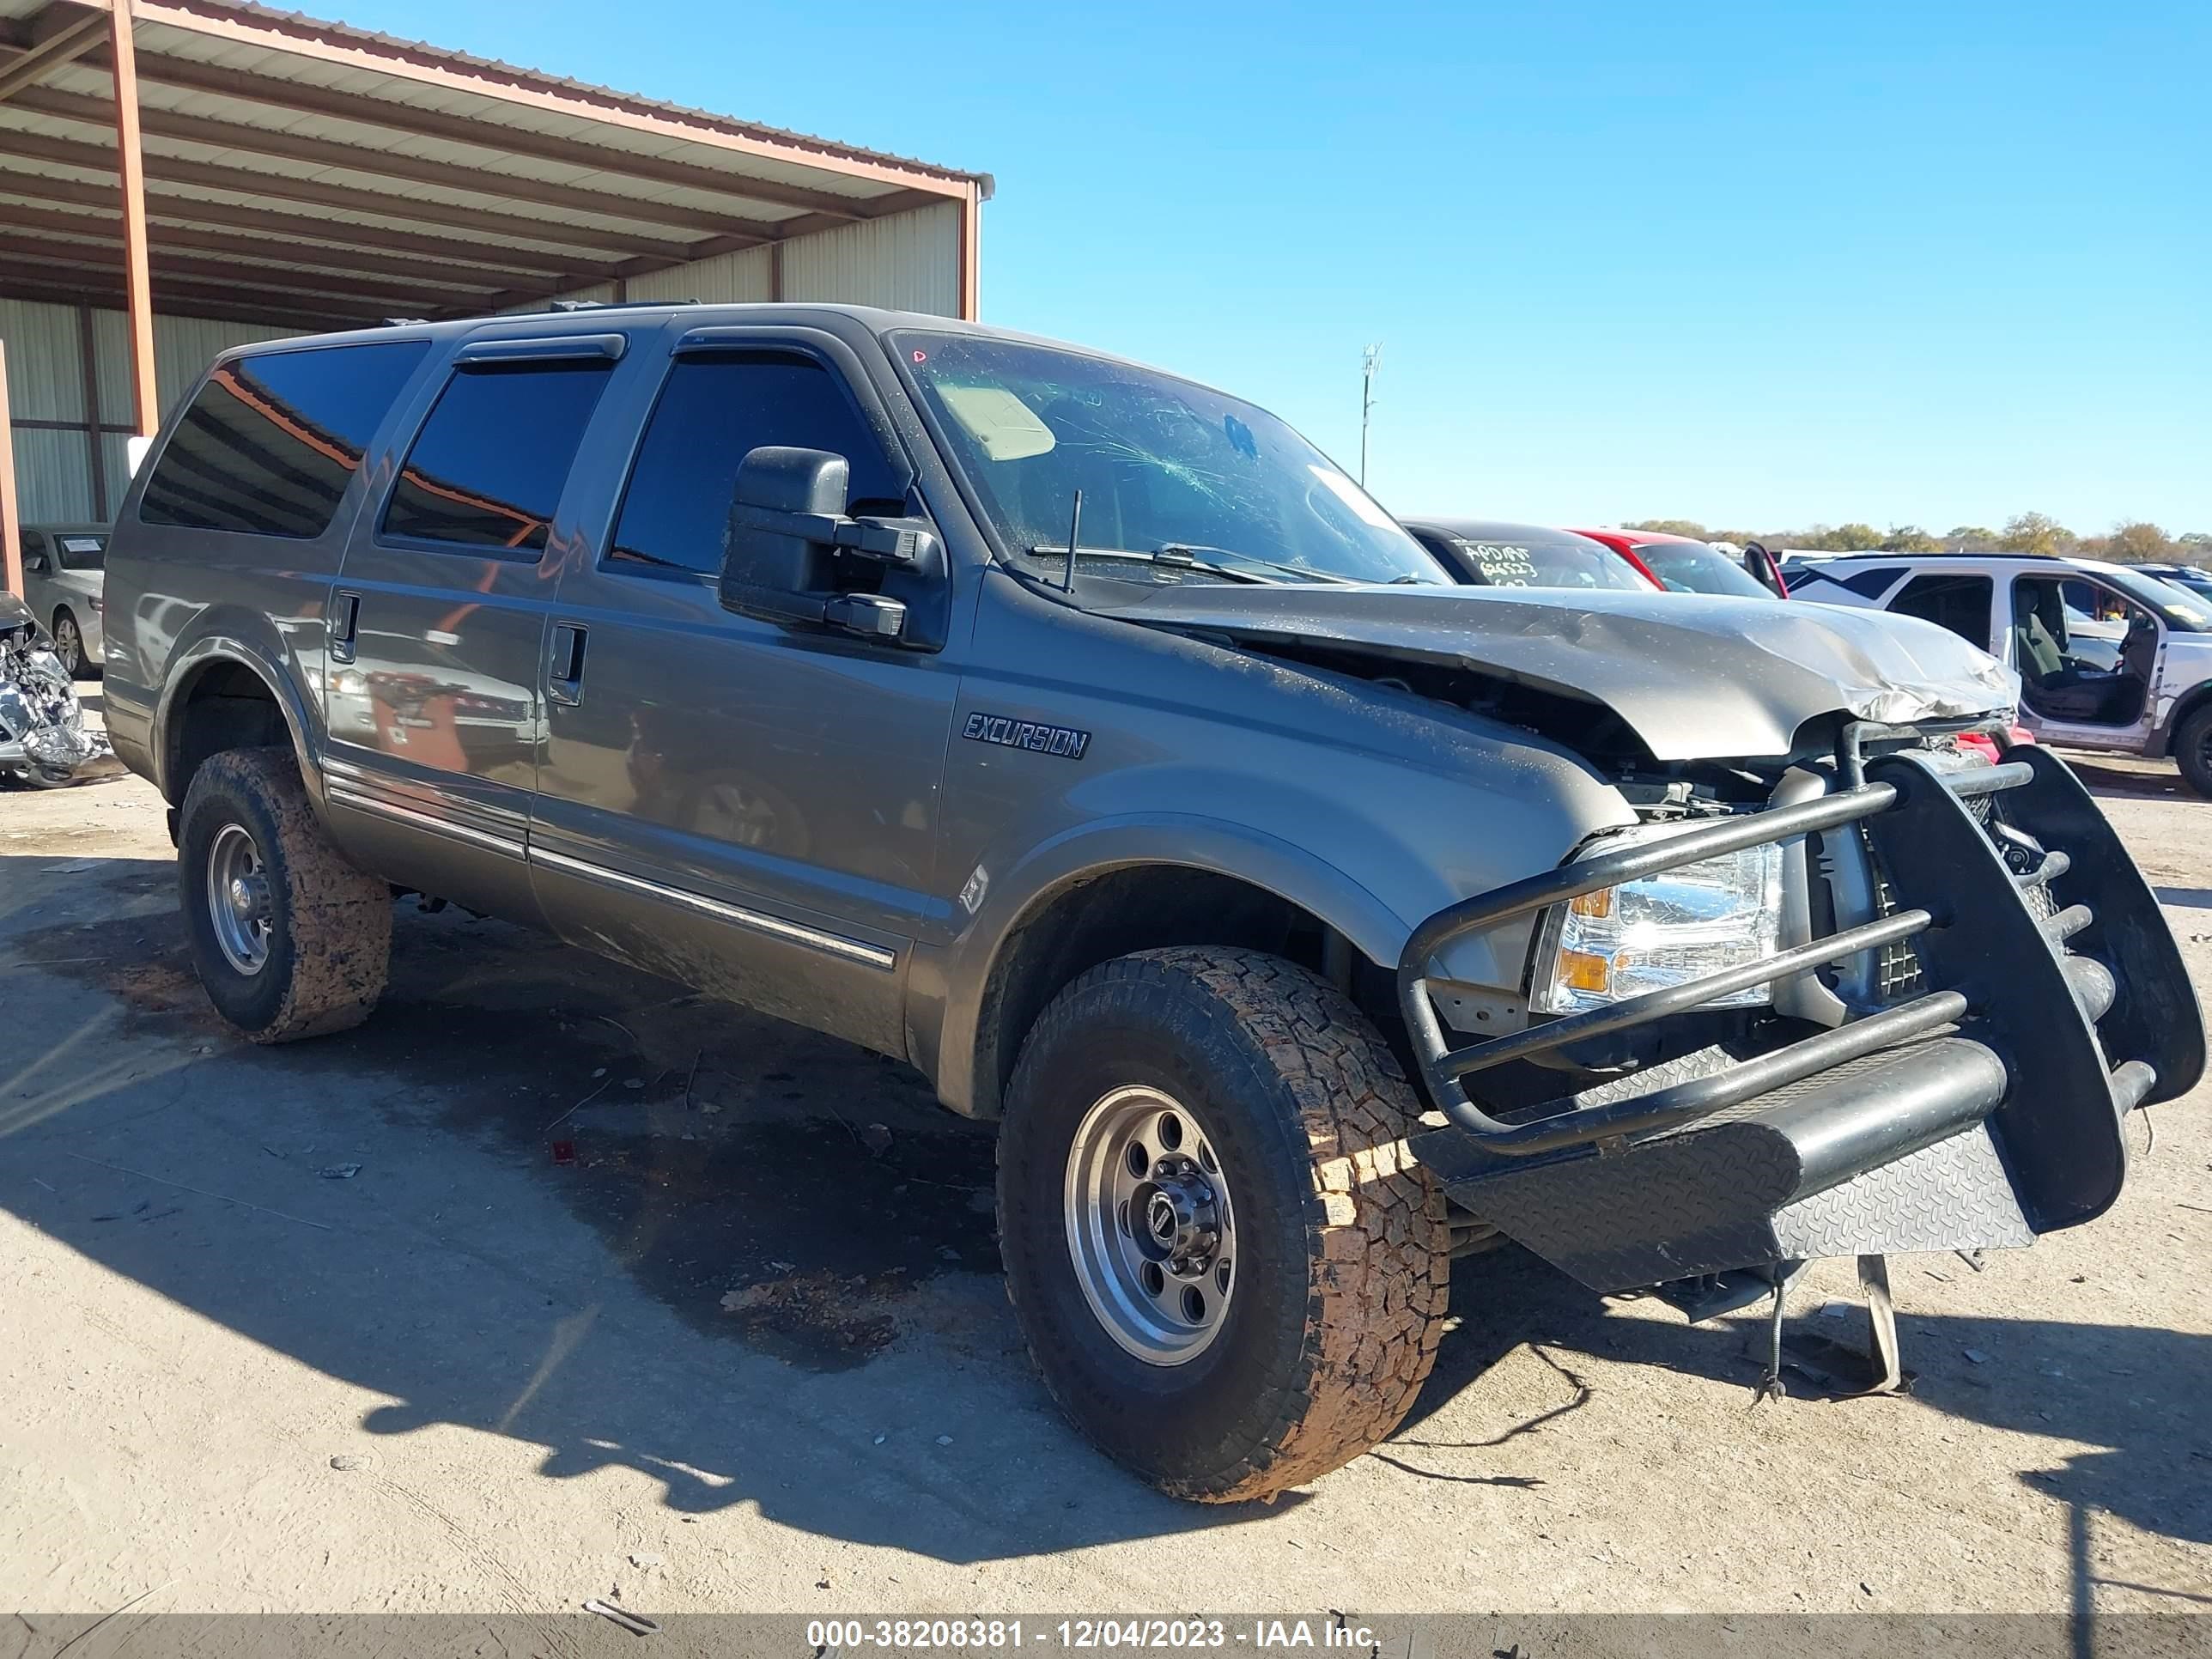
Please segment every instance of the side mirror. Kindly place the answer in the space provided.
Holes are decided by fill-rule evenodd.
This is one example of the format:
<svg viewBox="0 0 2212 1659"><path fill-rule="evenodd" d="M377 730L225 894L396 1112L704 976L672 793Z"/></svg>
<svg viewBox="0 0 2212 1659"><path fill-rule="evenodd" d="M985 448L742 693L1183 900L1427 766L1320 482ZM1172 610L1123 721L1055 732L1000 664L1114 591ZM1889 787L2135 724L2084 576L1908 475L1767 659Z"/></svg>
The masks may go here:
<svg viewBox="0 0 2212 1659"><path fill-rule="evenodd" d="M793 593L826 586L822 528L843 516L849 492L849 463L845 458L823 451L784 447L761 447L748 453L738 469L726 528L723 579L726 597L732 587Z"/></svg>
<svg viewBox="0 0 2212 1659"><path fill-rule="evenodd" d="M906 605L898 599L868 590L849 577L851 559L893 568L934 571L942 562L941 550L932 530L916 520L848 517L850 468L847 458L814 449L767 445L749 452L738 470L726 522L720 598L725 609L785 622L836 627L872 638L897 640L905 633Z"/></svg>
<svg viewBox="0 0 2212 1659"><path fill-rule="evenodd" d="M46 574L48 568L47 557L43 552L30 554L23 562L25 569L31 574Z"/></svg>

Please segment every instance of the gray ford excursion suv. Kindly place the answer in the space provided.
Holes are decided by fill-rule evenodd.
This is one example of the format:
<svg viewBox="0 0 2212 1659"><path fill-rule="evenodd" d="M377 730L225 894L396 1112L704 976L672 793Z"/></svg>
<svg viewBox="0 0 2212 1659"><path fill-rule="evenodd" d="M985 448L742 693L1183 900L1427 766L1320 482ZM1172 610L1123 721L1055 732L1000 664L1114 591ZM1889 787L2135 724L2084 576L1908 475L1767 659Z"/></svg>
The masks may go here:
<svg viewBox="0 0 2212 1659"><path fill-rule="evenodd" d="M1806 1257L1857 1255L1881 1314L1882 1252L2014 1244L2100 1214L2120 1194L2130 1109L2186 1091L2203 1069L2203 1024L2172 938L2140 874L2075 777L2039 747L1977 758L1956 734L2009 728L2010 682L1988 657L1936 626L1865 612L1675 595L1459 587L1340 470L1265 410L1161 372L1000 331L846 307L658 306L414 325L252 346L222 357L170 423L120 511L108 559L107 699L116 750L173 803L184 913L208 994L229 1022L264 1042L337 1031L368 1017L385 981L395 891L451 899L913 1062L952 1110L1000 1121L999 1224L1011 1293L1049 1390L1099 1446L1170 1492L1210 1501L1267 1496L1358 1455L1400 1422L1437 1352L1451 1258L1511 1237L1601 1292L1656 1286L1696 1316L1773 1297Z"/></svg>

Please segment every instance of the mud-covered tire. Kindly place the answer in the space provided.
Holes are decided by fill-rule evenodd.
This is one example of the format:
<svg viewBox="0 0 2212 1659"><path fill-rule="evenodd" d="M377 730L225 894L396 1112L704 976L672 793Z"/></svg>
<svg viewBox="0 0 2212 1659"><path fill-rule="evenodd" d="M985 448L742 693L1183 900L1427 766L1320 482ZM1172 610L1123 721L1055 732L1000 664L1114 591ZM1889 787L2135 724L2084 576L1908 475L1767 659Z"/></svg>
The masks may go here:
<svg viewBox="0 0 2212 1659"><path fill-rule="evenodd" d="M2212 704L2208 704L2188 715L2176 731L2170 746L2185 787L2200 798L2212 799Z"/></svg>
<svg viewBox="0 0 2212 1659"><path fill-rule="evenodd" d="M289 750L279 748L225 750L209 759L194 775L180 815L179 841L180 902L197 973L219 1014L251 1040L265 1044L289 1042L349 1030L368 1018L385 988L388 969L393 906L389 886L349 864L328 840L313 813ZM241 972L224 953L210 902L210 851L227 826L237 826L251 838L267 877L266 956L255 972Z"/></svg>
<svg viewBox="0 0 2212 1659"><path fill-rule="evenodd" d="M1403 1419L1434 1361L1449 1291L1448 1230L1440 1188L1408 1156L1404 1139L1419 1108L1383 1041L1343 994L1291 963L1252 950L1182 946L1135 953L1088 971L1056 996L1026 1038L1009 1089L999 1152L999 1223L1009 1291L1036 1364L1061 1410L1103 1451L1171 1496L1212 1503L1266 1498L1317 1478L1372 1449ZM1133 1086L1183 1103L1204 1126L1236 1211L1236 1285L1211 1345L1177 1364L1151 1363L1127 1350L1086 1299L1070 1238L1071 1149L1095 1106Z"/></svg>

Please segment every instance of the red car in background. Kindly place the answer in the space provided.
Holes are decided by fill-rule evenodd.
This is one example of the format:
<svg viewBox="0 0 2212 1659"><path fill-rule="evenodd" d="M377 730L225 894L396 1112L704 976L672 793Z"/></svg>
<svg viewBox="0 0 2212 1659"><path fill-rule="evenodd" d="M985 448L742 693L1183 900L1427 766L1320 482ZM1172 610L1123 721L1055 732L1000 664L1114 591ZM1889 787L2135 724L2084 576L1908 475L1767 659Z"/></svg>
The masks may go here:
<svg viewBox="0 0 2212 1659"><path fill-rule="evenodd" d="M1788 597L1788 587L1773 557L1756 542L1748 545L1739 558L1707 542L1666 532L1613 528L1576 528L1573 532L1605 544L1667 590L1742 597Z"/></svg>

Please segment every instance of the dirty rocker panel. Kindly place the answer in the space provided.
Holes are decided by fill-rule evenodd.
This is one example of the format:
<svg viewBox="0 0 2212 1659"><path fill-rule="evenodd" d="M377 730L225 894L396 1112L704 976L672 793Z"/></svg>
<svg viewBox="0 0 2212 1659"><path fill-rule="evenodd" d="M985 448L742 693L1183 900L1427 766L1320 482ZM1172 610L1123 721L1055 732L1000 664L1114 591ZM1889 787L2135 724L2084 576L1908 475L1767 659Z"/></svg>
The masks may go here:
<svg viewBox="0 0 2212 1659"><path fill-rule="evenodd" d="M1401 1004L1430 1097L1452 1121L1412 1143L1457 1201L1596 1288L1611 1290L1823 1255L2022 1243L2108 1208L2125 1180L2124 1114L2137 1103L2186 1091L2203 1067L2203 1026L2162 915L2081 786L2055 757L2026 747L1996 765L1944 766L1912 750L1862 760L1850 732L1839 770L1849 787L1574 862L1444 909L1413 932L1398 964ZM1486 1041L1452 1047L1428 992L1427 971L1443 946L1581 896L1744 848L1836 832L1864 837L1894 896L1887 915L1753 963ZM1889 1006L1854 1007L1844 1023L1701 1076L1587 1104L1570 1096L1500 1120L1474 1103L1463 1080L1496 1066L1660 1020L1735 991L1809 972L1886 945L1909 948L1923 968L1923 994Z"/></svg>

